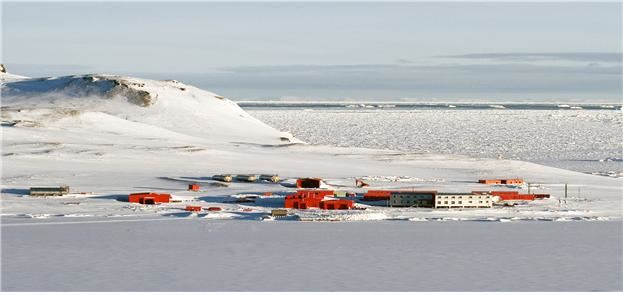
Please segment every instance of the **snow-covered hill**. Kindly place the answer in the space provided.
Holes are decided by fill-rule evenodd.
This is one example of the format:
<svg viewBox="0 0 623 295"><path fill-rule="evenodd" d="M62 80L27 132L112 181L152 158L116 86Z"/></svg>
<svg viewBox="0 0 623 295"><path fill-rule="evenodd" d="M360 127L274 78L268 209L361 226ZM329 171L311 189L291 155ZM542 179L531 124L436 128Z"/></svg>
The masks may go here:
<svg viewBox="0 0 623 295"><path fill-rule="evenodd" d="M42 78L30 78L1 73L2 83L2 118L4 124L19 124L35 127L44 127L81 128L85 125L104 127L114 125L121 129L134 129L138 124L162 130L155 133L169 132L198 137L214 142L247 142L267 144L277 144L295 141L290 135L280 132L249 115L234 102L223 97L174 80L161 81L109 75L82 75Z"/></svg>

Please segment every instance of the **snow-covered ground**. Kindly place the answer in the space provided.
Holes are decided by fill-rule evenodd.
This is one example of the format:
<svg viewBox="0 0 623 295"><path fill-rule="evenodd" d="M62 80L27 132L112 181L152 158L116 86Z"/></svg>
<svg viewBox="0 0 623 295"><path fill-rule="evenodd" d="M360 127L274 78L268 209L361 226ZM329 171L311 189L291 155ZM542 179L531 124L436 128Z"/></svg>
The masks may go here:
<svg viewBox="0 0 623 295"><path fill-rule="evenodd" d="M302 140L313 143L349 147L363 147L379 149L389 149L411 152L445 154L460 154L472 157L503 158L528 161L581 172L610 174L623 177L623 113L619 110L586 110L566 109L556 110L466 109L421 109L403 110L379 109L375 110L363 109L305 109L295 108L251 109L250 114L274 127L290 131Z"/></svg>
<svg viewBox="0 0 623 295"><path fill-rule="evenodd" d="M551 193L553 198L509 209L455 210L391 209L373 206L364 212L348 214L336 213L337 218L363 220L425 218L484 219L488 218L520 220L527 219L619 219L621 180L589 175L514 160L473 158L458 156L353 147L341 148L323 145L308 145L255 119L226 98L174 81L156 81L106 75L84 75L53 78L23 79L3 84L3 216L72 216L76 215L107 216L126 215L141 211L117 199L132 192L148 190L173 193L176 197L218 205L218 197L236 193L272 191L282 192L276 199L281 198L291 188L269 183L237 183L225 188L212 186L208 176L223 173L276 173L285 178L317 176L325 178L338 189L364 192L354 187L354 177L366 177L374 189L404 187L453 192L504 188L476 184L478 178L505 177L521 177L532 183L534 192ZM89 192L94 198L82 198L80 206L68 206L66 200L57 199L45 200L23 197L30 186L69 184L73 192ZM353 128L337 128L363 122L377 122L377 139L364 131L365 138L377 143L386 138L381 129L397 136L395 128L410 129L396 124L383 125L369 116L370 120L332 121L333 131L340 138L350 138L354 142L361 140L357 135L340 133ZM187 183L205 180L206 190L196 193L184 192ZM406 142L433 141L430 136L423 137L413 132L402 135ZM561 202L565 182L570 184L571 192L565 203ZM405 116L405 122L417 121L411 112L394 114ZM265 212L280 205L279 201L267 207L256 205ZM443 126L453 134L464 134L450 126ZM390 181L396 176L405 176L401 182ZM313 129L324 126L308 122ZM319 117L319 124L331 120ZM285 114L273 112L276 119ZM446 138L439 141L450 146ZM531 116L524 114L517 121Z"/></svg>
<svg viewBox="0 0 623 295"><path fill-rule="evenodd" d="M568 283L558 280L563 276L544 266L547 262L566 271L587 263L577 253L593 247L593 241L602 241L610 253L620 248L620 231L611 230L620 225L623 179L592 175L515 160L426 153L380 145L398 124L376 125L377 139L364 130L360 132L380 146L349 144L344 147L307 144L256 119L226 98L174 81L157 81L105 75L86 75L54 78L32 79L11 76L2 78L2 290L210 290L206 283L217 281L214 290L533 290L507 277L494 286L491 277L460 287L465 271L440 253L418 252L416 246L434 236L436 231L447 232L445 238L431 240L427 248L443 247L461 235L477 237L463 255L483 255L462 265L476 265L480 270L496 264L495 270L507 273L511 266L499 248L507 241L505 223L518 231L516 239L534 247L530 252L523 248L510 251L535 260L550 257L538 265L525 264L517 269L530 273L530 284L549 290L613 290L621 287L611 281L612 269L622 265L615 256L603 267L588 268L587 273L600 275L582 283L572 276ZM479 178L522 177L532 184L532 191L552 194L552 198L510 208L436 210L412 208L401 209L362 205L366 210L333 211L315 210L292 210L292 214L302 220L340 220L349 222L327 223L296 222L296 218L268 221L262 219L271 209L282 207L284 195L293 189L287 185L297 177L321 177L337 190L364 192L353 185L355 177L364 177L372 188L412 188L453 192L496 189L513 189L525 192L527 188L490 186L476 183ZM430 274L447 272L457 283L434 287L407 280L394 284L398 272L385 248L396 250L405 249L414 265L420 258L433 269ZM233 183L220 186L208 176L223 173L275 173L287 180L283 183ZM142 191L168 192L181 202L154 206L124 203L128 193ZM58 198L27 197L29 187L69 185L73 194ZM560 261L535 250L557 248L561 241L578 238L587 245L570 249ZM337 137L358 141L356 134L345 135L349 122L308 121L310 129L330 124ZM268 191L276 194L259 198L256 203L232 203L238 194L257 194ZM191 214L182 210L186 204L221 207L223 211ZM393 235L366 245L355 236L374 236L377 231L386 231ZM341 273L349 272L350 281L329 277L327 262ZM404 134L403 141L431 140L433 135ZM554 223L545 221L567 221L569 232L561 233ZM281 279L271 270L282 265L286 283L275 285ZM197 182L203 186L200 192L186 192L187 184ZM305 254L292 263L297 254L283 257L289 247ZM86 266L101 265L87 280L88 272L78 271ZM315 280L304 280L311 274L320 274L316 279L328 278L320 288ZM127 280L110 288L104 286L119 278ZM562 200L565 182L570 186L568 198ZM589 242L583 237L610 232ZM365 268L368 257L374 257L374 268ZM160 279L167 271L176 283ZM42 257L53 248L60 256ZM290 242L271 248L279 238ZM404 122L418 120L407 112ZM292 115L271 111L275 118ZM47 276L33 284L31 277ZM215 280L197 280L198 274ZM483 235L496 242L483 243ZM449 133L461 134L448 125ZM482 254L472 254L479 249L488 249ZM357 247L372 245L366 252ZM538 237L556 237L550 242ZM279 126L279 130L301 125ZM348 250L354 258L342 256ZM587 118L586 125L598 124ZM539 120L524 114L528 121ZM136 272L140 280L130 280ZM546 231L535 237L531 232ZM355 278L366 283L353 284Z"/></svg>

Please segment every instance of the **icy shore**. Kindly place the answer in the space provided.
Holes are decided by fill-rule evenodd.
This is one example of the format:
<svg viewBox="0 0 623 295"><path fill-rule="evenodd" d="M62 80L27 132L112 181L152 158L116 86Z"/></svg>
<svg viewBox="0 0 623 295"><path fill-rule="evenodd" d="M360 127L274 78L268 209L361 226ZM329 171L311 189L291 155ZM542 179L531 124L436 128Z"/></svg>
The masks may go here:
<svg viewBox="0 0 623 295"><path fill-rule="evenodd" d="M479 158L498 158L522 160L575 171L620 177L623 172L623 145L621 141L623 124L623 113L619 110L608 109L594 110L528 110L464 109L460 110L436 109L377 110L363 109L350 110L269 108L248 110L250 114L274 127L290 131L305 142L346 147L360 147L397 150L406 152L463 155Z"/></svg>

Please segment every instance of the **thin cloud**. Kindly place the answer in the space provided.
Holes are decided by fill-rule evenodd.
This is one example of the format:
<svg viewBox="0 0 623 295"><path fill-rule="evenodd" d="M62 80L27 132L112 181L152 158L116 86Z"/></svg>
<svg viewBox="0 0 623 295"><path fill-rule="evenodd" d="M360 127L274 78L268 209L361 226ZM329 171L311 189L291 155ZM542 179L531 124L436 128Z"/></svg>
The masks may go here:
<svg viewBox="0 0 623 295"><path fill-rule="evenodd" d="M588 62L598 62L621 63L622 57L621 53L601 52L556 52L552 53L487 53L465 54L460 55L438 56L444 58L475 59L485 59L503 61L556 61L554 60L563 61Z"/></svg>
<svg viewBox="0 0 623 295"><path fill-rule="evenodd" d="M497 63L460 65L455 64L437 65L366 64L352 65L305 65L242 67L223 69L228 74L200 73L178 75L178 79L233 98L246 99L287 97L344 98L399 99L405 97L461 99L467 97L493 97L497 99L582 99L586 101L593 99L620 101L621 86L620 82L621 70L620 66L556 65L538 65L526 63Z"/></svg>

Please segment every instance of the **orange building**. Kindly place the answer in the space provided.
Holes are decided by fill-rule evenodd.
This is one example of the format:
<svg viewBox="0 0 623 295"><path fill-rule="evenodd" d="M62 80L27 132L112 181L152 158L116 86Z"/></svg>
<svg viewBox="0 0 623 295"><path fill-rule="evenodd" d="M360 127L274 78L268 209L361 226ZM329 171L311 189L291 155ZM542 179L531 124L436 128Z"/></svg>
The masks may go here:
<svg viewBox="0 0 623 295"><path fill-rule="evenodd" d="M494 184L492 185L498 184L502 184L502 180L500 179L480 179L478 182L482 184Z"/></svg>
<svg viewBox="0 0 623 295"><path fill-rule="evenodd" d="M519 185L524 183L523 179L480 179L478 182L482 184L497 185L503 184L510 185Z"/></svg>
<svg viewBox="0 0 623 295"><path fill-rule="evenodd" d="M511 185L519 185L524 183L523 179L502 179L502 183L504 184Z"/></svg>

